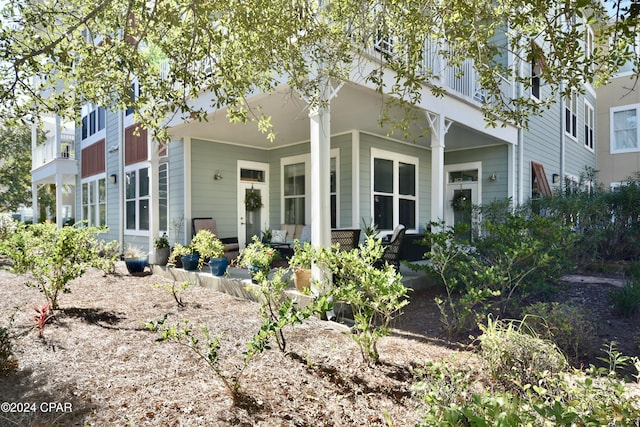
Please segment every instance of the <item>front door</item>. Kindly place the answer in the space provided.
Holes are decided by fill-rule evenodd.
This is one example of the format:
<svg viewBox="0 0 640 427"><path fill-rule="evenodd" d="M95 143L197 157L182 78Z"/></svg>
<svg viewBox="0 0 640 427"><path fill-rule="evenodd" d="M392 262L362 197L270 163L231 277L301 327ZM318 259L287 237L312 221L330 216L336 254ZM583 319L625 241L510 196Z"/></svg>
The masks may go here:
<svg viewBox="0 0 640 427"><path fill-rule="evenodd" d="M242 161L238 163L238 175L239 179L238 186L238 236L240 248L243 248L252 241L253 236L260 237L263 230L269 227L268 212L268 164L253 162L246 162Z"/></svg>
<svg viewBox="0 0 640 427"><path fill-rule="evenodd" d="M466 225L467 227L463 237L470 238L473 224L473 206L480 204L479 190L479 184L480 168L472 167L476 165L459 165L466 167L462 168L449 167L447 171L447 183L445 209L445 220L447 226L453 226Z"/></svg>

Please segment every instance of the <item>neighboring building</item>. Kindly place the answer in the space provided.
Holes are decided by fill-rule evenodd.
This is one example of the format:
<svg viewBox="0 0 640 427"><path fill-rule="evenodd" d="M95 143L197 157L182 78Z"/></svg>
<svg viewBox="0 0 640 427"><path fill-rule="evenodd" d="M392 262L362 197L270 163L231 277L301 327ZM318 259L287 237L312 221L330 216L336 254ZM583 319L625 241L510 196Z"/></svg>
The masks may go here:
<svg viewBox="0 0 640 427"><path fill-rule="evenodd" d="M242 247L264 228L278 229L283 223L312 224L312 242L326 245L328 228L360 228L362 222L374 221L385 234L401 223L412 233L422 232L430 221L445 219L448 224L469 220L469 216L454 207L462 199L478 204L509 198L519 202L551 189L555 176L575 177L588 166L595 167L592 114L596 103L594 90L587 90L587 95L557 103L551 110L533 118L528 133L513 126L487 128L479 103L487 96L478 85L470 60L457 70L434 57L428 63L437 66L447 93L444 97L434 97L426 86L419 104L413 106L423 119L413 130L417 142L409 143L387 136L389 129L378 126L383 99L371 84L361 79L332 83L336 93L326 110L309 112L306 102L293 97L287 86L270 95L257 95L247 101L271 116L278 137L274 143L267 142L255 124L241 125L228 123L225 110L209 111L207 122L176 120L170 124L171 143L160 147L145 130L136 130L131 111L111 112L88 104L81 112L82 125L76 129L75 150L80 167L75 181L77 218L109 227L105 237L151 249L152 239L166 231L172 242L187 242L191 237L191 218L214 217L221 237L237 236ZM532 97L548 96L544 83L536 76L535 67L525 63L520 69L535 81ZM252 212L243 204L249 191L259 192L264 205ZM363 66L379 62L384 43L376 43L377 51L361 59ZM210 94L204 94L193 102L205 106ZM506 94L522 90L505 84ZM390 115L404 114L399 109Z"/></svg>
<svg viewBox="0 0 640 427"><path fill-rule="evenodd" d="M600 142L597 148L597 162L598 178L605 188L615 188L626 181L640 171L640 91L636 74L630 61L622 67L617 75L612 78L608 83L598 89L597 138ZM640 50L640 38L636 48Z"/></svg>
<svg viewBox="0 0 640 427"><path fill-rule="evenodd" d="M32 209L34 222L44 219L54 222L60 227L67 221L77 218L75 198L78 164L75 158L75 139L73 123L64 123L56 114L48 114L40 117L39 122L33 125L34 130L32 136ZM45 212L45 218L39 218L38 192L44 185L51 185L55 188L56 207L54 212ZM39 125L43 129L46 139L44 143L38 145L36 130Z"/></svg>

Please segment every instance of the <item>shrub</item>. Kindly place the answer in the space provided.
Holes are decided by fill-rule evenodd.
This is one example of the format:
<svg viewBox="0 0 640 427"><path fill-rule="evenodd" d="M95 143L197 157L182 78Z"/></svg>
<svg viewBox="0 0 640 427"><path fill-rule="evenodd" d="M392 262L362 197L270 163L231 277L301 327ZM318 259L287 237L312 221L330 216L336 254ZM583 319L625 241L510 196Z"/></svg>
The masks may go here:
<svg viewBox="0 0 640 427"><path fill-rule="evenodd" d="M592 320L591 314L588 310L562 303L547 303L539 302L526 307L523 311L523 322L537 333L541 338L552 341L573 361L577 363L582 358L589 355L596 333L596 326Z"/></svg>
<svg viewBox="0 0 640 427"><path fill-rule="evenodd" d="M519 321L493 320L489 318L486 325L481 325L482 334L479 338L481 345L481 355L492 377L508 388L515 387L526 384L537 384L542 386L548 373L556 374L567 371L568 365L566 358L553 342L539 338L527 325Z"/></svg>
<svg viewBox="0 0 640 427"><path fill-rule="evenodd" d="M637 313L640 306L640 278L635 278L635 277L630 280L621 288L617 288L608 292L608 297L613 304L616 311L627 317L631 317Z"/></svg>
<svg viewBox="0 0 640 427"><path fill-rule="evenodd" d="M408 290L401 282L401 277L392 265L386 264L378 268L374 265L381 259L384 250L380 240L369 236L360 248L349 251L338 251L330 252L326 250L321 251L319 263L324 263L338 279L331 293L336 299L350 305L353 312L355 324L349 337L355 341L359 348L364 360L368 362L376 362L380 357L376 346L379 338L390 334L389 326L391 322L408 302L406 298Z"/></svg>
<svg viewBox="0 0 640 427"><path fill-rule="evenodd" d="M426 426L482 426L551 425L562 426L595 425L636 426L640 421L640 409L638 397L629 394L623 382L611 375L601 377L595 369L586 373L568 370L562 355L554 345L535 336L518 322L490 321L481 338L483 357L491 372L499 381L494 383L477 381L478 371L468 367L456 369L445 362L427 365L427 369L418 372L418 381L413 388L415 397L425 404L425 413L419 425Z"/></svg>
<svg viewBox="0 0 640 427"><path fill-rule="evenodd" d="M18 365L17 359L13 352L13 336L10 332L9 328L0 327L0 376L3 376L17 369Z"/></svg>
<svg viewBox="0 0 640 427"><path fill-rule="evenodd" d="M102 229L91 227L65 227L58 229L55 224L35 224L26 226L21 225L6 243L2 247L4 253L12 259L14 272L19 274L30 273L35 281L35 285L41 290L54 309L58 309L58 297L60 292L69 292L68 283L72 280L83 275L87 268L91 266L101 268L102 259L99 255L96 236Z"/></svg>

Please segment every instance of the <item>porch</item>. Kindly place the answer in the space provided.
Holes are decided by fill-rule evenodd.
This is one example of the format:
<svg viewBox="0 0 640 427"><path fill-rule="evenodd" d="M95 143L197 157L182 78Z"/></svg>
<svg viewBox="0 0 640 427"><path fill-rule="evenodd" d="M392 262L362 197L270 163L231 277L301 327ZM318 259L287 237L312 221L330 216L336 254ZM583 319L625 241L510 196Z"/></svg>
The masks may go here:
<svg viewBox="0 0 640 427"><path fill-rule="evenodd" d="M233 267L229 267L226 275L220 277L212 275L208 265L205 265L201 271L188 271L181 268L166 267L157 265L151 265L150 267L153 274L162 276L168 279L180 282L189 281L197 285L202 286L240 298L255 301L258 294L255 290L257 286L251 282L251 278L247 269ZM415 290L425 289L433 285L429 277L423 272L417 272L410 269L405 265L401 263L399 272L402 276L402 282L405 287ZM293 283L293 278L289 276L289 285L286 291L298 298L302 304L306 304L310 297L297 291ZM418 261L414 263L422 263L426 261Z"/></svg>

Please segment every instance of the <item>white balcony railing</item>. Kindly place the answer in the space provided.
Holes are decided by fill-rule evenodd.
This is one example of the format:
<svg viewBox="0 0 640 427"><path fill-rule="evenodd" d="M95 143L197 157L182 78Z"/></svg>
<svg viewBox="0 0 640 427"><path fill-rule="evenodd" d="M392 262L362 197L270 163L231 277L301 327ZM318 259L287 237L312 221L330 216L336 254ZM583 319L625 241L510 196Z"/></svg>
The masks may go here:
<svg viewBox="0 0 640 427"><path fill-rule="evenodd" d="M74 140L74 136L70 134L62 134L61 140L58 144L54 139L49 139L43 144L36 146L32 153L32 169L36 169L54 160L67 159L75 159Z"/></svg>

